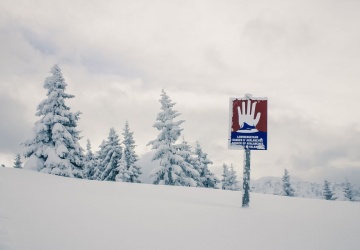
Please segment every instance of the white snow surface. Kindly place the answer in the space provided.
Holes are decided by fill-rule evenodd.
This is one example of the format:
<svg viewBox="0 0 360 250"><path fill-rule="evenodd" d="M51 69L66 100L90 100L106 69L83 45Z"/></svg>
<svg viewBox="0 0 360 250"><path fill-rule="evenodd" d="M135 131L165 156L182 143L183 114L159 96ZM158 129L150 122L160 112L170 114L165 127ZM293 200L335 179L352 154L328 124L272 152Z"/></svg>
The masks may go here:
<svg viewBox="0 0 360 250"><path fill-rule="evenodd" d="M249 208L241 208L241 192L198 188L178 187L128 183L92 181L57 176L19 169L0 168L0 250L7 250L90 250L133 249L170 250L185 249L189 250L264 249L274 250L313 249L320 250L359 249L360 241L358 234L360 230L360 202L333 201L288 197L251 193Z"/></svg>

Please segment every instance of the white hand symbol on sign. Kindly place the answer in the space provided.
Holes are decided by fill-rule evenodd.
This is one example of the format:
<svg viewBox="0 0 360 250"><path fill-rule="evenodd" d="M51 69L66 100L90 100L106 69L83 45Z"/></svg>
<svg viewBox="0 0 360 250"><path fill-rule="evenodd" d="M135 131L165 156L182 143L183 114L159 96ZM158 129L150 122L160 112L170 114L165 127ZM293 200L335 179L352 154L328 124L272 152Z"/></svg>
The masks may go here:
<svg viewBox="0 0 360 250"><path fill-rule="evenodd" d="M242 109L241 111L239 106L237 107L239 120L240 130L238 130L238 132L247 133L253 133L259 131L255 128L258 123L260 119L261 113L257 113L256 117L254 117L255 115L256 102L252 103L252 106L250 100L248 100L247 106L247 110L245 110L245 102L242 102Z"/></svg>

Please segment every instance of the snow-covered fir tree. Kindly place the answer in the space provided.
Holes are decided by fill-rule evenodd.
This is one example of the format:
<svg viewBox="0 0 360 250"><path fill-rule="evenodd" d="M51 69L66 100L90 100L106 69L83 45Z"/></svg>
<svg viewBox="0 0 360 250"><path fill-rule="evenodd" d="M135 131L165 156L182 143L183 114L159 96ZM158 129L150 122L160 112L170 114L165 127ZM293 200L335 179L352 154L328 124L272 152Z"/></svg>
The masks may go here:
<svg viewBox="0 0 360 250"><path fill-rule="evenodd" d="M21 170L22 166L21 158L20 154L17 154L15 158L14 164L14 168L20 168Z"/></svg>
<svg viewBox="0 0 360 250"><path fill-rule="evenodd" d="M160 132L156 139L149 142L148 145L152 145L152 149L156 151L152 160L154 161L158 160L159 166L151 171L150 175L153 179L154 184L174 185L195 186L196 182L187 174L191 167L185 162L182 151L183 146L176 144L182 130L179 125L184 122L183 120L175 121L173 120L181 114L177 111L173 110L173 106L175 105L163 89L162 91L160 100L162 112L158 113L155 124L153 126Z"/></svg>
<svg viewBox="0 0 360 250"><path fill-rule="evenodd" d="M193 186L193 187L197 186L200 179L200 173L195 169L193 165L194 163L194 158L192 157L192 153L190 145L183 139L182 143L176 145L178 152L178 153L181 157L182 158L178 163L182 170L181 175L180 173L181 178L180 178L182 187L183 186Z"/></svg>
<svg viewBox="0 0 360 250"><path fill-rule="evenodd" d="M223 170L221 184L223 185L221 185L223 190L227 190L230 185L229 181L229 177L230 173L228 165L224 163L223 166Z"/></svg>
<svg viewBox="0 0 360 250"><path fill-rule="evenodd" d="M101 173L100 180L107 181L115 181L115 178L118 173L118 164L122 156L122 148L120 144L120 140L114 128L111 128L109 134L108 139L104 144L99 156L99 169Z"/></svg>
<svg viewBox="0 0 360 250"><path fill-rule="evenodd" d="M352 201L354 200L353 189L353 188L349 181L346 178L345 185L343 191L344 192L344 196L347 200Z"/></svg>
<svg viewBox="0 0 360 250"><path fill-rule="evenodd" d="M86 152L84 159L84 178L92 180L95 173L96 164L96 160L91 148L91 144L89 139L87 139Z"/></svg>
<svg viewBox="0 0 360 250"><path fill-rule="evenodd" d="M126 158L124 153L123 153L121 158L118 163L117 169L116 169L118 173L117 174L115 177L115 181L122 182L130 182L131 172L127 167L127 163L125 159Z"/></svg>
<svg viewBox="0 0 360 250"><path fill-rule="evenodd" d="M231 168L229 169L228 165L224 163L223 166L223 173L222 175L223 177L221 181L222 187L222 189L227 190L231 190L236 191L240 190L240 185L238 180L237 179L236 171L234 171L233 166L229 167Z"/></svg>
<svg viewBox="0 0 360 250"><path fill-rule="evenodd" d="M240 182L238 180L236 172L233 167L231 163L231 165L230 170L233 181L231 182L233 183L232 190L237 191L241 189L240 186Z"/></svg>
<svg viewBox="0 0 360 250"><path fill-rule="evenodd" d="M209 170L208 165L213 163L208 158L207 153L204 153L201 146L199 142L196 142L196 145L194 155L195 155L194 168L198 171L200 175L199 180L197 186L201 187L212 188L217 188L217 184L221 181Z"/></svg>
<svg viewBox="0 0 360 250"><path fill-rule="evenodd" d="M7 167L3 164L1 164L1 167Z"/></svg>
<svg viewBox="0 0 360 250"><path fill-rule="evenodd" d="M184 136L181 145L182 143L182 154L185 162L190 163L188 164L194 165L195 158L193 156L192 148L189 144L185 139Z"/></svg>
<svg viewBox="0 0 360 250"><path fill-rule="evenodd" d="M324 180L323 189L323 196L325 200L335 200L336 198L335 196L334 198L334 194L331 190L330 187L330 183L326 180Z"/></svg>
<svg viewBox="0 0 360 250"><path fill-rule="evenodd" d="M100 149L94 156L94 161L95 165L94 169L94 173L92 177L93 180L101 180L102 173L103 169L101 167L101 163L104 158L105 160L105 155L104 150L106 142L107 141L103 140L99 147Z"/></svg>
<svg viewBox="0 0 360 250"><path fill-rule="evenodd" d="M130 131L129 125L127 121L126 121L124 129L122 134L124 138L123 142L124 148L124 157L123 157L126 164L126 169L128 173L129 177L122 180L125 182L140 183L139 177L142 173L141 171L141 167L136 164L137 160L138 162L138 157L135 151L135 141L133 137L133 132Z"/></svg>
<svg viewBox="0 0 360 250"><path fill-rule="evenodd" d="M29 158L25 164L25 168L29 165L36 163L37 170L46 173L70 177L75 177L82 178L82 159L83 155L82 150L78 142L80 138L77 128L77 122L79 118L80 112L71 112L69 107L65 105L65 100L75 96L65 93L66 85L59 66L55 65L50 69L51 76L46 78L44 83L44 87L47 91L47 98L40 103L37 108L36 116L42 117L35 123L33 130L34 134L33 138L23 143L25 147L24 157ZM33 169L35 166L28 166Z"/></svg>
<svg viewBox="0 0 360 250"><path fill-rule="evenodd" d="M295 192L291 185L290 181L290 177L289 173L287 169L284 169L284 174L282 178L282 180L283 192L284 196L294 196L295 194Z"/></svg>
<svg viewBox="0 0 360 250"><path fill-rule="evenodd" d="M182 142L178 147L179 148L179 152L183 158L186 165L184 169L185 169L185 174L193 180L195 181L194 185L191 186L197 186L199 182L200 178L200 173L196 170L194 166L195 160L194 156L193 158L193 153L192 148L189 144L185 139L184 136Z"/></svg>

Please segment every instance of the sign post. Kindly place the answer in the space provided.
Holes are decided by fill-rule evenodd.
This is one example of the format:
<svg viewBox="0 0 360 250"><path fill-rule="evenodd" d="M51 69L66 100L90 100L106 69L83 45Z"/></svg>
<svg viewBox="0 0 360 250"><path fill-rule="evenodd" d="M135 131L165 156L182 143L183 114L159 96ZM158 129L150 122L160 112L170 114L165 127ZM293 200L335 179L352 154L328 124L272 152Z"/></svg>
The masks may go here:
<svg viewBox="0 0 360 250"><path fill-rule="evenodd" d="M243 179L243 192L242 203L242 207L247 207L249 206L250 196L249 192L250 190L250 152L252 152L248 149L245 149L244 152L244 160Z"/></svg>
<svg viewBox="0 0 360 250"><path fill-rule="evenodd" d="M228 137L229 145L229 149L240 149L244 150L244 159L243 182L243 188L242 207L249 207L250 197L250 162L251 150L267 150L267 98L252 97L250 94L246 94L244 98L230 98L230 114L229 139Z"/></svg>

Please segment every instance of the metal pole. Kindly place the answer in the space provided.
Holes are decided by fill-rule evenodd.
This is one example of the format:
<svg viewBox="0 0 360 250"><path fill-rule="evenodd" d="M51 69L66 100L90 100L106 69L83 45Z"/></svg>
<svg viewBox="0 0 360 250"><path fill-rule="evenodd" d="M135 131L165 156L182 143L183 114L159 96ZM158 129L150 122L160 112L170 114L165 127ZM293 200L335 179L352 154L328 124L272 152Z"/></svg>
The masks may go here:
<svg viewBox="0 0 360 250"><path fill-rule="evenodd" d="M247 207L249 206L250 196L249 192L250 190L250 151L249 149L245 149L244 152L244 160L243 179L243 192L242 203L242 207Z"/></svg>

